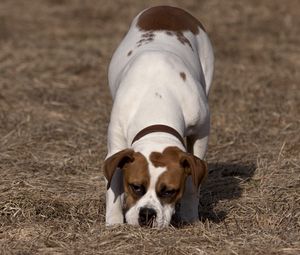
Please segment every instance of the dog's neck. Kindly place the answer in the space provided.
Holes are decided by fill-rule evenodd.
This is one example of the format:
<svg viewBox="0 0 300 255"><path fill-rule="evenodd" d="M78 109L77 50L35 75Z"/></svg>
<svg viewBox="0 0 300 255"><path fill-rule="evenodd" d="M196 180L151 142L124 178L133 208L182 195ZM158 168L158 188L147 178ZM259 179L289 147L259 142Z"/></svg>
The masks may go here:
<svg viewBox="0 0 300 255"><path fill-rule="evenodd" d="M170 146L175 146L179 148L184 151L186 151L186 149L180 139L179 139L175 136L169 133L163 132L154 132L146 135L137 140L133 143L131 147L137 152L141 152L144 156L148 156L153 152L163 152L165 148L169 147Z"/></svg>
<svg viewBox="0 0 300 255"><path fill-rule="evenodd" d="M156 125L147 126L136 134L132 141L132 144L140 139L145 136L152 133L167 133L172 135L176 137L182 144L185 148L185 143L183 138L181 134L175 129L169 126L160 124L156 124Z"/></svg>

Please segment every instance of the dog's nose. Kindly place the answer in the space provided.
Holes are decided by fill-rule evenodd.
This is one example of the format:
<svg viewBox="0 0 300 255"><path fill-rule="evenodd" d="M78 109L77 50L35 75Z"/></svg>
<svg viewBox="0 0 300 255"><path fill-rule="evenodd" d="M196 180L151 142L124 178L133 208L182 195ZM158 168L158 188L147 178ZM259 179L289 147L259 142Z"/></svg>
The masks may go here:
<svg viewBox="0 0 300 255"><path fill-rule="evenodd" d="M156 216L157 215L155 210L151 208L143 207L142 207L139 212L139 222L140 226L152 226L154 220Z"/></svg>

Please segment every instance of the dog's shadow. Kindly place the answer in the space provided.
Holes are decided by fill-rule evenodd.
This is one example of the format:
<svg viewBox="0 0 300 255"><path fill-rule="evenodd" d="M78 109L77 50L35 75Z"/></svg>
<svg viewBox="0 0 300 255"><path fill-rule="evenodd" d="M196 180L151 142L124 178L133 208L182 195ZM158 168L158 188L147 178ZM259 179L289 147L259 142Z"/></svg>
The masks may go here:
<svg viewBox="0 0 300 255"><path fill-rule="evenodd" d="M244 182L248 182L252 177L256 169L256 164L252 163L246 163L242 164L236 163L211 163L208 167L209 171L208 176L206 180L201 188L200 194L199 213L199 219L203 222L207 220L217 223L223 221L226 217L227 213L226 210L222 210L216 211L215 208L219 201L226 200L231 200L240 197L242 194L243 190L240 184Z"/></svg>
<svg viewBox="0 0 300 255"><path fill-rule="evenodd" d="M245 163L241 164L237 163L223 163L211 163L207 166L209 170L207 178L201 187L200 193L199 204L199 220L203 222L208 221L206 220L216 223L222 222L226 217L227 213L226 209L215 209L218 203L223 200L231 200L237 198L241 196L243 192L243 188L241 187L241 183L248 182L252 177L256 169L256 164L252 163ZM179 223L180 219L175 215L173 221L173 225L179 227L183 222Z"/></svg>

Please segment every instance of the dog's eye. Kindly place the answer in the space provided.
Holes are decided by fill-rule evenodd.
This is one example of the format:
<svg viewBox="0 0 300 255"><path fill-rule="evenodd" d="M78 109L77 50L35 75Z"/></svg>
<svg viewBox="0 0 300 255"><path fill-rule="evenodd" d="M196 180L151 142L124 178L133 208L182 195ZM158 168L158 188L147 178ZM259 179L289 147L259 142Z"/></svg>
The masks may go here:
<svg viewBox="0 0 300 255"><path fill-rule="evenodd" d="M159 196L163 198L166 198L171 197L177 193L179 191L176 189L169 189L166 187L164 187L164 189L163 187L159 193Z"/></svg>
<svg viewBox="0 0 300 255"><path fill-rule="evenodd" d="M139 184L129 184L129 185L131 189L135 194L139 196L143 196L146 192L144 191L146 191L144 186Z"/></svg>

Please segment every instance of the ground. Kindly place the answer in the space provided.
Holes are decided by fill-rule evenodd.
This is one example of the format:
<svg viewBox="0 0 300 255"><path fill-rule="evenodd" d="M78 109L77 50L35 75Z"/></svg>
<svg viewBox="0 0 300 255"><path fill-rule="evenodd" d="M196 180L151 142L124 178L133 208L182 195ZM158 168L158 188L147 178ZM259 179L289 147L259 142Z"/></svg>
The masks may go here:
<svg viewBox="0 0 300 255"><path fill-rule="evenodd" d="M257 0L147 1L47 0L33 1L1 0L0 5L0 254L300 254L300 94L299 90L300 74L300 2L296 0ZM214 81L209 100L212 116L212 128L207 160L209 164L209 176L202 188L200 199L200 222L194 225L168 228L163 230L137 228L126 225L108 230L104 224L105 187L102 166L106 151L106 133L112 103L107 84L107 67L113 52L126 31L132 18L143 8L161 3L181 6L201 20L210 36L214 47L216 60Z"/></svg>

